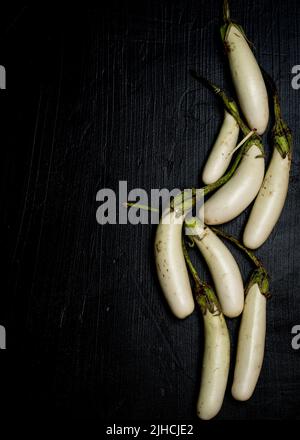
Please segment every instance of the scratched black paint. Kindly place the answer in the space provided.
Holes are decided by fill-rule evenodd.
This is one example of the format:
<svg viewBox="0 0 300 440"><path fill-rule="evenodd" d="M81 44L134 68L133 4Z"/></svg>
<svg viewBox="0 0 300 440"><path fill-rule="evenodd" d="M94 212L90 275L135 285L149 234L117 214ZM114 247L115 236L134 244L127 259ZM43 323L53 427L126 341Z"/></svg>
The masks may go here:
<svg viewBox="0 0 300 440"><path fill-rule="evenodd" d="M197 313L183 322L176 321L168 311L155 277L152 254L154 226L99 226L96 222L96 192L103 187L118 188L118 180L127 180L129 188L191 187L199 182L200 171L221 123L222 111L216 99L189 75L189 69L195 69L232 91L218 32L220 1L150 1L110 3L103 7L62 10L54 6L27 7L7 6L0 18L2 64L7 70L7 90L1 93L1 107L4 112L1 171L1 212L2 230L9 243L8 295L8 303L1 297L0 324L6 326L9 350L17 356L13 371L14 409L31 413L119 420L195 419L195 405L199 384L202 340L202 325ZM291 327L299 322L300 250L298 227L299 199L299 115L300 93L291 88L291 68L300 62L299 34L300 10L297 0L283 2L232 0L232 14L246 29L248 37L254 42L258 59L279 85L284 115L294 132L295 146L290 191L285 210L269 241L258 253L271 273L273 298L268 305L268 330L265 362L255 396L245 404L234 402L228 390L219 419L299 419L300 373L299 354L291 349ZM225 228L239 235L247 213ZM250 265L234 251L245 275L249 274ZM237 326L237 321L228 323L235 342ZM197 265L202 275L208 275L198 256Z"/></svg>

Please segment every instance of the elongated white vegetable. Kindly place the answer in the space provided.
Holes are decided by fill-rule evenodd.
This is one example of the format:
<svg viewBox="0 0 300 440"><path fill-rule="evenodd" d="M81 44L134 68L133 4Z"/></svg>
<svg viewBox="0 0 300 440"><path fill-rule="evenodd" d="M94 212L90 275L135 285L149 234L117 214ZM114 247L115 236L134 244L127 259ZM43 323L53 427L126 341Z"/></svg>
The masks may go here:
<svg viewBox="0 0 300 440"><path fill-rule="evenodd" d="M253 207L247 224L244 233L243 241L246 246L252 249L256 249L264 243L271 233L281 214L287 195L291 163L292 145L292 133L290 129L283 119L281 113L279 98L275 84L270 77L269 82L273 96L275 123L272 130L272 141L274 149L273 155L261 188Z"/></svg>
<svg viewBox="0 0 300 440"><path fill-rule="evenodd" d="M211 273L214 283L217 295L224 315L232 318L237 316L242 312L244 304L244 286L239 268L234 258L231 253L225 245L207 226L202 226L199 222L193 231L195 232L194 241L205 259Z"/></svg>
<svg viewBox="0 0 300 440"><path fill-rule="evenodd" d="M263 361L264 354L266 327L266 297L261 292L258 284L253 284L247 293L239 333L237 353L232 390L232 396L236 399L242 401L248 400L252 396L259 377Z"/></svg>
<svg viewBox="0 0 300 440"><path fill-rule="evenodd" d="M234 118L226 111L225 111L223 123L219 134L215 142L206 164L203 171L202 179L205 184L210 184L216 182L219 178L223 176L231 160L231 154L237 143L239 132L239 128L238 124Z"/></svg>
<svg viewBox="0 0 300 440"><path fill-rule="evenodd" d="M188 274L182 249L182 229L185 216L176 217L175 211L166 211L163 215L156 233L154 251L155 249L155 257L157 272L161 287L164 293L166 299L174 315L182 319L186 317L192 313L194 309L194 302Z"/></svg>
<svg viewBox="0 0 300 440"><path fill-rule="evenodd" d="M258 64L240 27L229 20L224 37L224 44L228 56L229 64L233 81L241 108L250 128L256 128L259 135L263 134L267 128L269 117L269 110L267 90Z"/></svg>
<svg viewBox="0 0 300 440"><path fill-rule="evenodd" d="M244 245L251 249L255 249L261 246L267 239L271 233L279 218L285 203L288 189L289 177L291 163L291 159L288 155L283 159L275 147L271 161L262 185L253 207L243 235Z"/></svg>
<svg viewBox="0 0 300 440"><path fill-rule="evenodd" d="M227 384L230 360L230 342L229 335L224 316L219 312L212 312L208 310L203 314L204 322L205 342L200 391L197 404L197 413L200 418L204 420L208 420L214 417L219 411L222 405Z"/></svg>
<svg viewBox="0 0 300 440"><path fill-rule="evenodd" d="M209 199L200 209L199 216L206 224L211 225L222 224L228 222L236 217L249 206L256 196L261 186L264 176L265 163L260 150L256 144L252 144L243 157L240 164L231 179L215 193Z"/></svg>

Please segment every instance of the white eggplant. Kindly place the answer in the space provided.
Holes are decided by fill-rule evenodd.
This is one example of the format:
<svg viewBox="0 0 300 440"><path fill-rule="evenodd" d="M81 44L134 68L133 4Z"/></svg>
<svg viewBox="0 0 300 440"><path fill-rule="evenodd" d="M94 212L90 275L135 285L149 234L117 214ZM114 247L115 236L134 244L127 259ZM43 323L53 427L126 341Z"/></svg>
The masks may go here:
<svg viewBox="0 0 300 440"><path fill-rule="evenodd" d="M259 247L267 240L278 220L280 216L284 206L288 190L289 178L291 162L290 155L283 158L275 147L271 161L262 185L254 204L244 232L243 239L245 246L251 249L255 249Z"/></svg>
<svg viewBox="0 0 300 440"><path fill-rule="evenodd" d="M233 81L241 108L251 130L255 128L259 134L263 134L267 127L269 119L269 111L268 96L264 80L261 71L245 37L237 24L230 23L224 38L224 44L228 56L229 64Z"/></svg>
<svg viewBox="0 0 300 440"><path fill-rule="evenodd" d="M248 400L252 395L256 386L260 373L263 361L264 353L266 329L266 298L261 292L258 284L253 284L246 296L244 310L242 316L239 332L238 344L234 377L232 388L232 396L236 399L242 401Z"/></svg>
<svg viewBox="0 0 300 440"><path fill-rule="evenodd" d="M197 415L204 420L208 420L214 417L219 411L222 405L227 384L230 360L230 340L228 331L224 317L221 312L212 312L207 309L203 315L204 323L205 343L202 370L200 391L197 404Z"/></svg>
<svg viewBox="0 0 300 440"><path fill-rule="evenodd" d="M237 169L231 179L212 195L209 199L200 209L199 216L206 224L211 225L222 224L228 222L236 217L244 211L249 206L256 196L261 186L264 177L265 163L261 151L257 145L253 143L244 155Z"/></svg>
<svg viewBox="0 0 300 440"><path fill-rule="evenodd" d="M206 164L203 171L202 179L205 184L210 184L215 182L221 177L222 177L228 167L232 157L231 154L235 147L237 143L239 132L239 128L238 124L234 118L226 111L225 111L223 123L219 134L215 142Z"/></svg>
<svg viewBox="0 0 300 440"><path fill-rule="evenodd" d="M242 312L244 304L244 289L243 282L239 268L234 258L231 253L222 241L206 226L202 226L198 223L194 230L195 233L194 240L196 244L206 261L213 279L217 296L221 306L222 311L225 316L232 318L238 316Z"/></svg>
<svg viewBox="0 0 300 440"><path fill-rule="evenodd" d="M160 284L166 299L171 309L175 316L181 319L185 318L193 312L194 308L194 301L188 274L182 249L182 229L185 216L176 217L175 211L166 211L163 215L156 233L154 248L157 272Z"/></svg>

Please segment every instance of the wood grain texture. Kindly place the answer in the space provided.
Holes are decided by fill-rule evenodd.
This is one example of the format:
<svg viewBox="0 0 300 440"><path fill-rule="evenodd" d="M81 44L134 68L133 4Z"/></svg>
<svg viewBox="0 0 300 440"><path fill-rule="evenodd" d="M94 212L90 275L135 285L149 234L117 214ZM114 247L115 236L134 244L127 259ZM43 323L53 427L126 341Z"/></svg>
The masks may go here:
<svg viewBox="0 0 300 440"><path fill-rule="evenodd" d="M1 17L2 61L8 72L7 89L1 96L1 106L5 113L1 195L2 230L10 242L8 280L9 307L1 308L0 323L7 326L9 348L22 362L14 367L17 407L44 413L108 420L195 420L203 344L202 324L198 312L182 323L172 317L164 301L156 279L152 253L155 225L100 225L96 223L96 191L105 187L117 189L119 180L128 180L128 188L189 188L200 184L199 175L222 120L222 110L217 100L188 74L192 68L233 92L218 32L221 1L170 1L147 0L138 2L112 2L98 9L64 10L48 7L8 7ZM290 191L284 212L270 239L258 252L271 274L273 299L268 303L267 343L265 360L256 392L249 402L242 404L231 399L229 387L222 410L218 416L220 420L300 418L300 354L291 348L291 327L300 323L300 237L298 224L300 211L299 156L299 122L300 92L291 88L291 68L300 62L300 9L298 0L279 2L268 0L231 0L232 15L245 29L250 40L254 43L258 60L277 82L280 91L283 113L294 133L294 154ZM245 213L225 227L228 231L239 235L247 217ZM250 265L234 251L246 278L249 274ZM194 259L201 274L209 277L202 260L194 254ZM229 323L233 343L236 339L238 321Z"/></svg>

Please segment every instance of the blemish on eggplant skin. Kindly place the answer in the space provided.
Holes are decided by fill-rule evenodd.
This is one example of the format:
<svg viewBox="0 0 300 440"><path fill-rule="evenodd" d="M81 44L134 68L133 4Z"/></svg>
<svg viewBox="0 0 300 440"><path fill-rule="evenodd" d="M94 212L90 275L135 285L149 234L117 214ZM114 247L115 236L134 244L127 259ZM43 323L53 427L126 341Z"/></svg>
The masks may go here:
<svg viewBox="0 0 300 440"><path fill-rule="evenodd" d="M224 45L225 51L226 53L230 53L232 50L230 44L226 41L224 41Z"/></svg>

